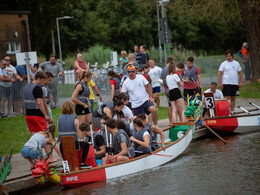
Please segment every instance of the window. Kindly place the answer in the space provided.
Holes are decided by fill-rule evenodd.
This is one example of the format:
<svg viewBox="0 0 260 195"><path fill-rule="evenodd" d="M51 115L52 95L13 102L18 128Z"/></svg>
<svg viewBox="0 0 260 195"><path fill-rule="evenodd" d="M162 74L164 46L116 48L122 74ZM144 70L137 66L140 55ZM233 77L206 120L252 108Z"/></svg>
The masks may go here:
<svg viewBox="0 0 260 195"><path fill-rule="evenodd" d="M9 41L8 43L7 41L7 54L11 54L20 53L21 51L21 49L20 42L13 41Z"/></svg>

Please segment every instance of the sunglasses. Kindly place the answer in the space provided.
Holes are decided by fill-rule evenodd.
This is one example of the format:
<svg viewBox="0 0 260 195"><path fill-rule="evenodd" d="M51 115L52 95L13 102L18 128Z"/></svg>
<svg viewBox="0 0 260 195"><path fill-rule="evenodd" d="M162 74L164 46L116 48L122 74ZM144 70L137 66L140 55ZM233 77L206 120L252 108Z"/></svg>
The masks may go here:
<svg viewBox="0 0 260 195"><path fill-rule="evenodd" d="M12 61L9 59L5 59L5 61Z"/></svg>
<svg viewBox="0 0 260 195"><path fill-rule="evenodd" d="M136 71L128 71L128 73L134 73Z"/></svg>

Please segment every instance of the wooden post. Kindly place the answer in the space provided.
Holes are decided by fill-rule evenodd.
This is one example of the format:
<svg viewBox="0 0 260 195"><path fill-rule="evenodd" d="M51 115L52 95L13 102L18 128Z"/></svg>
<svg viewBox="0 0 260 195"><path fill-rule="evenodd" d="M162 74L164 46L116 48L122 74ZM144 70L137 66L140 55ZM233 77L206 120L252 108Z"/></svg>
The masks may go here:
<svg viewBox="0 0 260 195"><path fill-rule="evenodd" d="M62 136L61 139L64 160L67 160L71 171L79 170L77 154L75 144L74 136Z"/></svg>

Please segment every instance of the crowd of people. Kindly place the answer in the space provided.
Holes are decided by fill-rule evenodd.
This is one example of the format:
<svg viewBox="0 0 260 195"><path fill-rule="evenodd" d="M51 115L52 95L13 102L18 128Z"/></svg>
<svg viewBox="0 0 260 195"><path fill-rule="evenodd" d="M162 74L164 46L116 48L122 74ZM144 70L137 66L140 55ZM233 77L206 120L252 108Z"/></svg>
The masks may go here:
<svg viewBox="0 0 260 195"><path fill-rule="evenodd" d="M89 142L93 143L96 160L98 165L127 160L136 156L149 153L159 148L157 141L157 134L161 135L161 147L165 150L163 131L157 127L158 119L157 109L159 109L160 101L161 84L163 84L168 102L169 126L178 121L185 122L186 118L184 114L186 102L192 100L196 94L203 95L203 90L199 67L194 62L193 56L188 58L186 64L180 63L175 64L173 58L169 57L166 66L162 69L155 65L155 61L149 58L145 45L140 45L140 52L138 45L134 45L134 52L127 55L126 51L122 51L120 60L121 74L117 74L113 71L109 71L108 75L110 79L111 93L110 101L102 102L102 96L92 79L92 74L83 58L82 54L77 54L77 59L74 63L76 81L74 85L74 91L71 97L71 101L64 101L62 108L62 113L58 118L58 142L61 142L61 136L74 136L76 149L83 148L81 168L89 168L85 162L89 149ZM57 103L57 88L58 76L62 76L63 72L62 66L56 62L55 56L51 56L50 61L29 67L36 74L31 74L33 82L26 85L23 92L27 125L32 135L31 139L27 142L21 152L22 156L30 161L32 169L34 167L35 149L37 142L48 152L55 139L53 135L53 122L51 110ZM225 97L231 100L231 111L234 111L235 99L239 92L243 79L242 70L238 62L234 60L232 51L228 50L225 54L226 59L220 66L218 75L219 85L223 92L217 89L217 83L212 82L207 92L212 92L216 99ZM0 91L18 81L22 82L27 78L25 65L19 65L14 68L10 63L10 56L6 57L0 64ZM5 113L3 104L8 101L15 87L6 90L5 97L1 92L1 112ZM93 104L95 97L93 90L98 94L100 103L94 111ZM63 157L62 142L59 148L55 148L58 154ZM107 149L112 147L112 154ZM180 87L183 87L183 97ZM238 73L240 77L238 84ZM156 102L155 107L154 97Z"/></svg>

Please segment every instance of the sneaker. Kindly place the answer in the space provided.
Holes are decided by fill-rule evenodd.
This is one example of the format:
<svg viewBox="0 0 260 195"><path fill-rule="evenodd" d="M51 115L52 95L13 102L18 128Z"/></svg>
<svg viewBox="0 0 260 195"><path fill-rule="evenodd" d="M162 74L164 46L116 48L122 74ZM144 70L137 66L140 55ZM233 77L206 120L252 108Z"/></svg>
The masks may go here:
<svg viewBox="0 0 260 195"><path fill-rule="evenodd" d="M83 169L88 169L93 167L85 163L81 163L80 168Z"/></svg>

